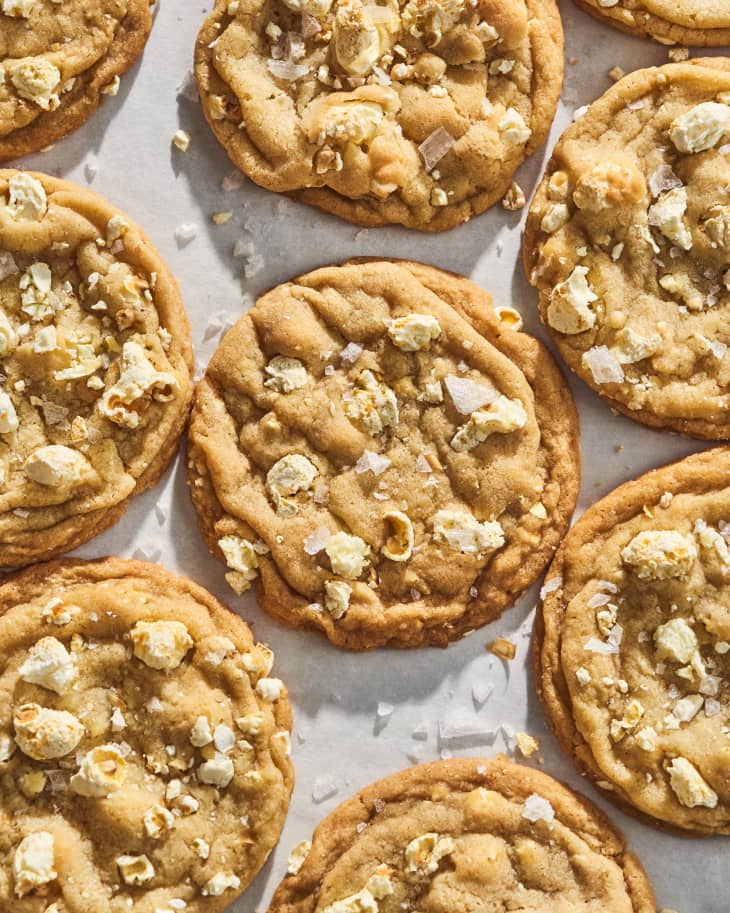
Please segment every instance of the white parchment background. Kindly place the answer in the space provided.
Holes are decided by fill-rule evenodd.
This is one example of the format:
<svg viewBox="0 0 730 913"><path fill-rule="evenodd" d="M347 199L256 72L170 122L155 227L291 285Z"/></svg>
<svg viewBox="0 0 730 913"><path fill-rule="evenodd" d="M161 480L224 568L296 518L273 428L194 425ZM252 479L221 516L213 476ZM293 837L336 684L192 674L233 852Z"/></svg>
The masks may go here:
<svg viewBox="0 0 730 913"><path fill-rule="evenodd" d="M384 651L359 656L335 650L315 635L290 631L265 615L250 594L238 599L225 585L221 566L206 553L186 490L184 462L180 454L157 488L136 499L121 523L79 551L85 557L144 554L208 587L252 623L257 638L269 642L276 652L275 672L286 680L294 708L294 758L297 781L289 816L279 846L256 881L231 910L240 913L264 910L274 888L285 872L287 854L337 803L367 783L407 766L413 759L434 760L442 751L487 756L505 747L502 735L488 736L504 724L539 737L545 770L589 794L624 829L656 888L658 903L686 913L727 913L728 840L675 838L641 825L602 802L597 792L579 779L547 729L530 680L527 653L537 586L499 621L446 650ZM199 106L177 94L190 67L195 34L211 2L160 0L152 35L142 61L122 81L121 89L82 130L22 164L87 184L94 170L93 189L109 197L145 227L179 280L192 325L199 368L204 367L217 342L210 316L222 313L233 319L243 311L244 293L257 294L308 269L356 255L416 258L473 277L503 303L511 303L523 313L527 329L546 339L536 315L535 295L525 280L518 256L523 213L506 213L499 207L450 232L434 237L394 228L364 231L246 183L237 191L223 192L222 180L233 168L205 124ZM701 446L677 435L654 433L612 413L592 392L571 378L581 417L584 472L579 511L622 482ZM576 10L570 0L561 0L566 37L566 81L561 105L547 150L569 122L576 107L589 103L611 84L606 71L618 64L627 71L666 61L666 49L618 34ZM466 746L438 741L438 721L470 720L477 734ZM250 280L243 277L244 259L232 257L234 243L240 239L252 241L264 265ZM485 652L485 643L500 634L519 643L517 660L507 665ZM543 147L517 176L529 199L548 153ZM186 155L171 147L170 137L180 126L190 131L194 142ZM324 775L338 792L319 804L313 801L313 785ZM175 229L184 222L197 225L197 237L182 249L175 240ZM394 710L386 725L375 726L377 702L392 703ZM230 224L218 228L211 223L211 213L228 210L235 214ZM490 682L494 692L478 707L471 690L481 696Z"/></svg>

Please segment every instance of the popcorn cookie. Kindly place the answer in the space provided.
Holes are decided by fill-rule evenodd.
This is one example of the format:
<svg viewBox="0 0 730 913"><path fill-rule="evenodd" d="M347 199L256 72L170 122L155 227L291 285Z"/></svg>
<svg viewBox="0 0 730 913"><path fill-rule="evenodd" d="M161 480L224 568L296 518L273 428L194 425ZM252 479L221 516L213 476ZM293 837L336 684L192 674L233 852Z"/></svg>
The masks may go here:
<svg viewBox="0 0 730 913"><path fill-rule="evenodd" d="M700 453L624 484L585 512L564 541L547 576L535 629L534 654L536 684L550 721L562 745L581 770L622 807L663 826L702 833L730 833L730 591L730 449L724 448Z"/></svg>
<svg viewBox="0 0 730 913"><path fill-rule="evenodd" d="M205 118L235 164L255 182L367 227L397 223L425 231L442 231L463 222L494 204L509 189L515 169L544 141L556 110L563 75L563 30L555 0L273 0L269 3L219 0L199 33L196 49L196 71Z"/></svg>
<svg viewBox="0 0 730 913"><path fill-rule="evenodd" d="M339 807L318 826L311 841L291 857L289 871L275 893L268 913L396 913L405 909L434 913L446 910L521 910L542 913L603 910L613 913L656 913L653 891L638 860L627 848L623 837L595 806L544 774L498 756L492 759L456 759L417 766L376 782Z"/></svg>
<svg viewBox="0 0 730 913"><path fill-rule="evenodd" d="M273 653L253 640L249 627L202 588L153 564L110 558L92 562L58 561L31 568L10 577L0 590L0 909L17 913L74 913L82 908L90 913L220 913L247 887L276 843L285 818L294 779L289 747L291 716L285 685L271 674Z"/></svg>
<svg viewBox="0 0 730 913"><path fill-rule="evenodd" d="M570 392L547 350L538 341L512 328L520 318L512 308L493 308L491 297L469 280L412 262L355 261L343 266L320 269L269 291L225 336L197 390L189 434L190 486L203 534L213 553L227 563L229 584L240 594L254 582L264 608L287 625L317 629L339 646L360 650L386 644L405 647L447 643L499 616L533 583L556 548L575 504L580 472L577 418Z"/></svg>
<svg viewBox="0 0 730 913"><path fill-rule="evenodd" d="M639 422L708 439L730 438L730 369L728 315L730 308L730 140L730 59L717 58L642 70L625 77L589 107L559 140L527 218L524 252L530 282L540 290L540 312L568 366L616 409Z"/></svg>
<svg viewBox="0 0 730 913"><path fill-rule="evenodd" d="M76 129L92 115L106 95L116 95L120 77L136 62L144 47L152 25L149 0L5 0L0 1L0 163L40 150Z"/></svg>
<svg viewBox="0 0 730 913"><path fill-rule="evenodd" d="M665 45L680 44L694 46L720 46L730 44L730 6L725 2L708 2L704 0L576 0L577 5L596 18L603 21L624 32L642 37L649 37Z"/></svg>
<svg viewBox="0 0 730 913"><path fill-rule="evenodd" d="M177 448L192 397L192 357L189 328L176 282L143 231L104 199L75 185L45 175L9 170L0 172L0 542L0 566L23 564L70 550L119 520L131 497L155 484Z"/></svg>

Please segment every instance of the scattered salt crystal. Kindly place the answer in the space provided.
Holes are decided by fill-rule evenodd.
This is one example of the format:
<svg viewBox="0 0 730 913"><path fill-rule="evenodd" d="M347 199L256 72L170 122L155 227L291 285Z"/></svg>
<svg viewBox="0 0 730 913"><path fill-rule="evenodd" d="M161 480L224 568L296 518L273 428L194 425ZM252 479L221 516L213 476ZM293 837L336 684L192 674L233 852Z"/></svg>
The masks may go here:
<svg viewBox="0 0 730 913"><path fill-rule="evenodd" d="M550 802L537 794L533 792L525 802L522 813L522 817L534 823L540 820L544 821L548 824L552 824L555 817L555 812Z"/></svg>
<svg viewBox="0 0 730 913"><path fill-rule="evenodd" d="M245 177L243 173L237 170L234 170L225 175L221 184L223 192L231 192L239 189L244 185Z"/></svg>
<svg viewBox="0 0 730 913"><path fill-rule="evenodd" d="M304 12L301 16L301 33L303 38L310 38L322 31L322 27L316 17L308 13Z"/></svg>
<svg viewBox="0 0 730 913"><path fill-rule="evenodd" d="M600 579L596 581L598 588L603 591L609 593L614 594L618 592L618 588L615 584L610 581Z"/></svg>
<svg viewBox="0 0 730 913"><path fill-rule="evenodd" d="M159 524L162 525L166 522L167 516L165 510L159 505L155 505L154 510L155 516Z"/></svg>
<svg viewBox="0 0 730 913"><path fill-rule="evenodd" d="M429 732L428 727L424 722L415 727L412 732L410 736L414 739L423 741L428 739Z"/></svg>
<svg viewBox="0 0 730 913"><path fill-rule="evenodd" d="M264 256L257 254L253 254L248 259L244 267L244 274L245 278L249 279L255 276L264 268L265 263Z"/></svg>
<svg viewBox="0 0 730 913"><path fill-rule="evenodd" d="M546 596L560 588L563 582L562 577L556 576L546 582L541 589L539 595L541 600L544 600Z"/></svg>
<svg viewBox="0 0 730 913"><path fill-rule="evenodd" d="M376 476L381 475L391 464L391 460L384 456L368 450L365 450L355 465L355 473L362 474L366 472L371 472Z"/></svg>
<svg viewBox="0 0 730 913"><path fill-rule="evenodd" d="M595 653L604 655L619 654L619 647L615 644L602 641L595 637L590 637L584 646L584 650Z"/></svg>
<svg viewBox="0 0 730 913"><path fill-rule="evenodd" d="M719 360L723 359L727 351L728 345L716 340L709 342L709 349L712 354Z"/></svg>
<svg viewBox="0 0 730 913"><path fill-rule="evenodd" d="M318 804L336 795L339 790L337 783L332 775L325 775L315 779L312 790L312 798L313 802Z"/></svg>
<svg viewBox="0 0 730 913"><path fill-rule="evenodd" d="M315 531L304 539L303 546L305 552L309 555L313 555L317 554L323 550L329 541L332 535L327 526L319 526Z"/></svg>
<svg viewBox="0 0 730 913"><path fill-rule="evenodd" d="M84 172L87 183L92 184L97 175L99 170L98 160L95 155L90 155L87 160L84 166Z"/></svg>
<svg viewBox="0 0 730 913"><path fill-rule="evenodd" d="M146 544L136 548L132 554L133 559L142 561L157 562L161 555L161 548L150 544Z"/></svg>
<svg viewBox="0 0 730 913"><path fill-rule="evenodd" d="M321 604L315 602L308 605L307 607L309 610L318 614L321 614L323 610Z"/></svg>
<svg viewBox="0 0 730 913"><path fill-rule="evenodd" d="M473 715L455 714L446 719L439 719L438 724L438 733L439 743L449 745L453 747L468 747L468 745L478 745L491 744L497 736L497 731Z"/></svg>
<svg viewBox="0 0 730 913"><path fill-rule="evenodd" d="M179 248L183 248L196 238L198 233L198 226L193 223L182 223L175 229L174 236Z"/></svg>
<svg viewBox="0 0 730 913"><path fill-rule="evenodd" d="M584 105L575 109L573 115L573 120L575 121L582 117L588 110L588 105Z"/></svg>
<svg viewBox="0 0 730 913"><path fill-rule="evenodd" d="M624 381L624 371L620 364L611 351L605 346L598 346L590 349L583 354L582 360L592 373L594 381L598 384L615 383L620 383Z"/></svg>
<svg viewBox="0 0 730 913"><path fill-rule="evenodd" d="M455 408L462 414L469 415L494 400L496 395L495 391L468 378L463 378L449 373L443 381L450 395Z"/></svg>
<svg viewBox="0 0 730 913"><path fill-rule="evenodd" d="M722 703L713 698L706 698L704 705L704 712L707 717L711 717L719 714L722 710Z"/></svg>
<svg viewBox="0 0 730 913"><path fill-rule="evenodd" d="M163 708L162 702L156 697L152 697L147 701L146 705L146 709L150 712L160 712Z"/></svg>
<svg viewBox="0 0 730 913"><path fill-rule="evenodd" d="M376 813L379 814L384 810L386 806L386 802L380 798L376 798L373 803L373 806Z"/></svg>
<svg viewBox="0 0 730 913"><path fill-rule="evenodd" d="M429 474L432 472L432 468L425 456L423 454L419 454L416 461L416 465L417 471L425 474Z"/></svg>
<svg viewBox="0 0 730 913"><path fill-rule="evenodd" d="M472 686L472 699L477 707L481 707L489 698L493 692L494 687L491 683L479 681L481 682L475 682Z"/></svg>
<svg viewBox="0 0 730 913"><path fill-rule="evenodd" d="M363 347L353 342L349 342L343 349L340 354L341 361L346 364L355 364L360 357L363 351Z"/></svg>
<svg viewBox="0 0 730 913"><path fill-rule="evenodd" d="M254 250L254 246L252 241L243 239L239 239L234 243L233 256L236 258L252 256Z"/></svg>
<svg viewBox="0 0 730 913"><path fill-rule="evenodd" d="M177 91L177 95L195 103L199 102L199 93L193 70L188 70Z"/></svg>
<svg viewBox="0 0 730 913"><path fill-rule="evenodd" d="M663 164L658 167L650 177L648 182L650 191L654 197L658 197L660 193L670 190L679 188L683 186L681 179L675 174L671 166L667 164Z"/></svg>
<svg viewBox="0 0 730 913"><path fill-rule="evenodd" d="M379 702L376 709L376 721L383 722L381 721L389 720L394 711L394 707L392 704L385 702Z"/></svg>
<svg viewBox="0 0 730 913"><path fill-rule="evenodd" d="M367 822L359 822L356 826L356 833L361 834L368 826Z"/></svg>
<svg viewBox="0 0 730 913"><path fill-rule="evenodd" d="M604 593L596 593L587 603L587 608L597 608L605 605L610 602L610 596Z"/></svg>
<svg viewBox="0 0 730 913"><path fill-rule="evenodd" d="M441 126L435 130L418 146L418 150L424 162L425 170L429 173L450 150L456 142L453 136Z"/></svg>
<svg viewBox="0 0 730 913"><path fill-rule="evenodd" d="M310 68L303 64L299 64L290 59L286 60L267 59L267 66L270 72L276 77L285 81L294 82L301 78L310 72Z"/></svg>

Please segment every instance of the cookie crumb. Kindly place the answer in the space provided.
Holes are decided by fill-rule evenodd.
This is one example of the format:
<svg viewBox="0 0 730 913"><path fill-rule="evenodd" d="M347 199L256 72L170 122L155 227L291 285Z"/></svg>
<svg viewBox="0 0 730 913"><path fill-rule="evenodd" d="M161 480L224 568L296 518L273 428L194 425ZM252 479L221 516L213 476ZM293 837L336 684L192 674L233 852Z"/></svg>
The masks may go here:
<svg viewBox="0 0 730 913"><path fill-rule="evenodd" d="M187 152L191 145L192 140L190 135L187 131L180 129L173 134L172 141L173 145L182 152Z"/></svg>
<svg viewBox="0 0 730 913"><path fill-rule="evenodd" d="M523 757L528 758L532 757L539 749L539 741L531 735L520 731L516 736L516 745Z"/></svg>
<svg viewBox="0 0 730 913"><path fill-rule="evenodd" d="M526 198L523 190L517 182L512 182L508 190L502 200L502 205L505 210L510 211L517 211L523 208L526 204Z"/></svg>
<svg viewBox="0 0 730 913"><path fill-rule="evenodd" d="M516 645L510 641L504 638L497 638L487 645L487 649L504 661L512 661L516 655Z"/></svg>

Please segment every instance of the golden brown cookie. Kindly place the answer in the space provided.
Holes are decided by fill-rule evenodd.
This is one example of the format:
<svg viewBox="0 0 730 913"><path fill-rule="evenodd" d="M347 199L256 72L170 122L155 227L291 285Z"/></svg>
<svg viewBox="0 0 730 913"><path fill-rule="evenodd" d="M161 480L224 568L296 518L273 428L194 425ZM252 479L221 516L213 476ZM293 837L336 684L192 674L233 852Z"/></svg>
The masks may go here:
<svg viewBox="0 0 730 913"><path fill-rule="evenodd" d="M730 44L730 7L725 0L658 0L575 0L577 5L596 18L624 32L642 37L649 37L665 45L680 44L692 46L720 46Z"/></svg>
<svg viewBox="0 0 730 913"><path fill-rule="evenodd" d="M730 438L730 335L727 316L730 309L730 93L730 59L712 58L637 71L622 79L590 107L560 138L530 209L525 232L524 253L528 276L540 293L540 312L568 366L618 410L644 424L681 431L704 439Z"/></svg>
<svg viewBox="0 0 730 913"><path fill-rule="evenodd" d="M155 484L177 448L192 397L192 358L189 328L176 282L143 231L106 200L76 185L40 174L0 170L0 428L0 566L20 565L68 551L119 520L131 497Z"/></svg>
<svg viewBox="0 0 730 913"><path fill-rule="evenodd" d="M579 484L578 421L570 393L547 350L533 338L509 328L518 315L512 308L493 308L491 297L471 281L415 262L355 261L343 266L320 269L270 291L227 333L198 388L189 434L190 491L210 550L229 565L228 581L240 593L256 580L257 594L265 609L290 626L318 629L339 646L361 650L384 644L407 647L446 643L499 616L535 580L553 553L571 515Z"/></svg>
<svg viewBox="0 0 730 913"><path fill-rule="evenodd" d="M564 541L547 576L535 629L534 656L538 691L563 748L612 801L662 826L702 833L730 833L730 549L730 449L722 448L694 455L621 486L584 513Z"/></svg>
<svg viewBox="0 0 730 913"><path fill-rule="evenodd" d="M623 837L594 805L544 774L498 756L492 759L456 759L417 766L379 781L338 807L315 831L310 849L301 845L290 859L289 875L279 884L268 913L398 913L404 909L430 913L455 910L518 910L527 913L576 913L589 910L616 913L656 913L653 891L637 858L628 851Z"/></svg>
<svg viewBox="0 0 730 913"><path fill-rule="evenodd" d="M76 129L94 113L106 94L116 94L120 77L134 64L144 47L152 25L149 0L5 0L0 1L0 57L3 77L0 86L0 163L40 150Z"/></svg>
<svg viewBox="0 0 730 913"><path fill-rule="evenodd" d="M235 164L259 185L294 197L365 227L398 223L420 230L439 231L453 227L492 206L508 190L515 170L545 139L554 115L563 81L562 28L555 0L298 0L218 1L197 38L196 73L206 119Z"/></svg>
<svg viewBox="0 0 730 913"><path fill-rule="evenodd" d="M220 912L246 888L275 846L285 818L294 779L289 753L290 709L284 684L270 675L273 653L254 641L248 626L200 586L151 564L108 558L93 562L59 561L30 568L7 579L0 589L0 910L16 913L77 913L81 899L87 913Z"/></svg>

